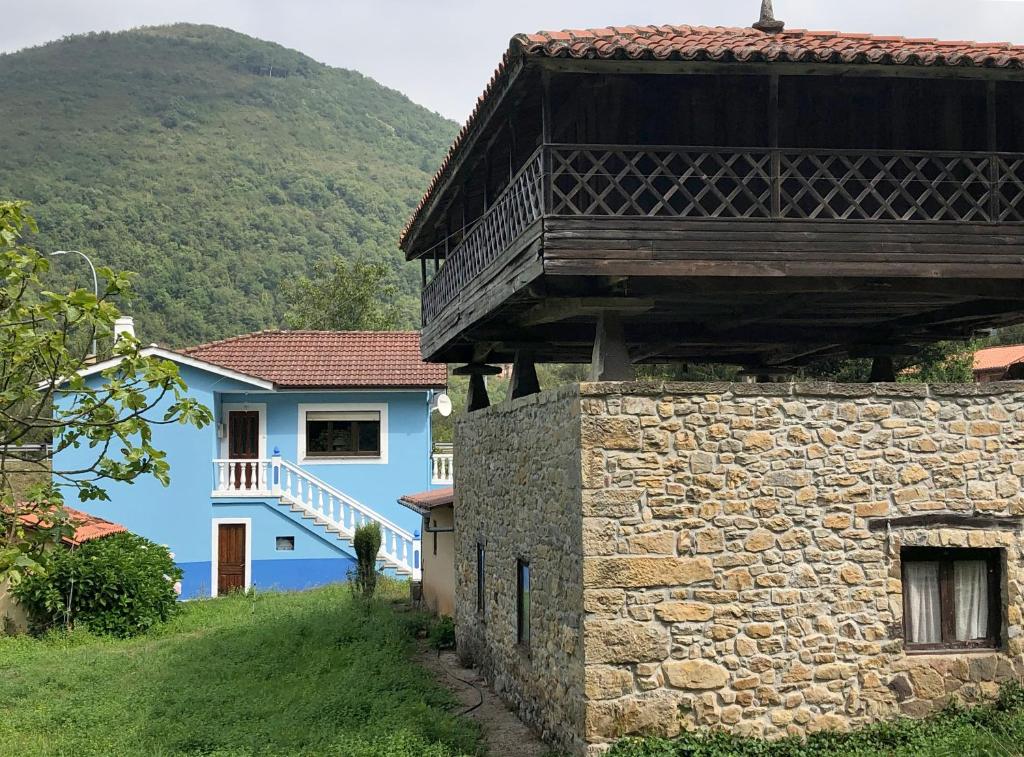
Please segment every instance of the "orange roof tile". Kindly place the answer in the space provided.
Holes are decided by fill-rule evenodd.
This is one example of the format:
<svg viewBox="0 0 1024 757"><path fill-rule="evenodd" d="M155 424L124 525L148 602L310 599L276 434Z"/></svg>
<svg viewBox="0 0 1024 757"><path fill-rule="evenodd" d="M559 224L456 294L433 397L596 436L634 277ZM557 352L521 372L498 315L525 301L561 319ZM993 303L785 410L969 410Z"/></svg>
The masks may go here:
<svg viewBox="0 0 1024 757"><path fill-rule="evenodd" d="M595 29L551 31L514 35L506 53L401 235L400 244L403 248L408 234L446 175L455 155L490 107L496 91L509 80L514 62L529 58L609 59L762 63L810 63L1016 69L1024 69L1024 46L1003 42L944 41L934 39L791 29L778 33L768 33L752 28L665 25L612 27Z"/></svg>
<svg viewBox="0 0 1024 757"><path fill-rule="evenodd" d="M76 529L73 536L61 538L63 543L74 546L78 546L86 542L127 531L124 526L76 509L66 507L65 510L70 522ZM19 517L21 522L29 526L38 526L41 520L35 514L24 514ZM47 528L48 524L44 522L41 527Z"/></svg>
<svg viewBox="0 0 1024 757"><path fill-rule="evenodd" d="M454 500L454 487L446 487L438 489L406 495L399 498L398 502L418 512L423 513L439 507L452 505Z"/></svg>
<svg viewBox="0 0 1024 757"><path fill-rule="evenodd" d="M426 363L421 360L419 332L278 331L252 333L180 350L181 354L272 382L282 388L445 388L447 381L446 365Z"/></svg>
<svg viewBox="0 0 1024 757"><path fill-rule="evenodd" d="M978 350L974 355L973 364L973 371L979 371L1001 369L1005 369L1014 364L1024 360L1024 345L1009 345Z"/></svg>

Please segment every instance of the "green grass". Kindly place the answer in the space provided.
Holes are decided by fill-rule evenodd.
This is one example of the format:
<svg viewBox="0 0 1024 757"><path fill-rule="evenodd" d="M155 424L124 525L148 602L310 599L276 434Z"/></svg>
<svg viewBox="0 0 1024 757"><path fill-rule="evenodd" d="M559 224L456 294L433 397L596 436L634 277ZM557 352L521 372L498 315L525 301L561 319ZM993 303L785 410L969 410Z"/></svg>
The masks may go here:
<svg viewBox="0 0 1024 757"><path fill-rule="evenodd" d="M414 648L397 600L405 589L385 584L384 600L367 609L353 602L347 587L338 586L302 593L243 596L189 603L174 620L142 637L125 641L74 633L46 638L0 638L0 755L296 755L411 756L438 757L478 753L480 741L476 726L453 715L451 697L409 658Z"/></svg>
<svg viewBox="0 0 1024 757"><path fill-rule="evenodd" d="M922 720L901 718L864 727L848 733L818 733L806 739L790 738L775 741L738 737L722 732L690 733L676 739L626 739L615 744L608 757L1015 757L1024 754L1024 688L1014 682L1004 686L996 703L968 708L955 705Z"/></svg>

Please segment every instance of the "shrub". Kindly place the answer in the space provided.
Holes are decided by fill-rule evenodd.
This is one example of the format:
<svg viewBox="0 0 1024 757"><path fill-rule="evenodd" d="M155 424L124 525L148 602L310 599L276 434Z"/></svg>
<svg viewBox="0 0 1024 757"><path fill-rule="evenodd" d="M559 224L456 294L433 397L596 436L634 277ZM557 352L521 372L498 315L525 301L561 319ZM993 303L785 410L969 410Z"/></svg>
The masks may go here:
<svg viewBox="0 0 1024 757"><path fill-rule="evenodd" d="M126 637L144 632L155 624L166 620L175 612L177 605L174 583L181 578L182 572L175 566L167 549L135 534L118 533L68 549L55 549L47 558L47 574L31 575L14 588L15 595L28 614L33 630L38 632L65 625L82 625L95 633Z"/></svg>
<svg viewBox="0 0 1024 757"><path fill-rule="evenodd" d="M380 527L378 523L373 522L356 527L353 542L357 559L356 585L359 592L366 599L372 598L376 588L377 576L376 566L377 556L381 546L382 538Z"/></svg>
<svg viewBox="0 0 1024 757"><path fill-rule="evenodd" d="M438 650L447 649L452 649L456 646L455 631L455 625L452 617L448 616L442 616L433 623L429 630L429 637L431 646Z"/></svg>

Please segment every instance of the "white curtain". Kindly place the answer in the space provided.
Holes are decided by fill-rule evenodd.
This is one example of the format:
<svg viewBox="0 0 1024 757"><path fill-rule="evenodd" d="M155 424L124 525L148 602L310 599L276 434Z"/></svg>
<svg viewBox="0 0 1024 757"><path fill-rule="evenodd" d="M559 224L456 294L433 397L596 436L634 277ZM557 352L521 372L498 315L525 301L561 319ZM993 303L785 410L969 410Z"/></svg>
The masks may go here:
<svg viewBox="0 0 1024 757"><path fill-rule="evenodd" d="M957 640L966 641L987 637L989 609L988 598L988 579L987 564L984 560L954 561L954 602L956 613L955 624Z"/></svg>
<svg viewBox="0 0 1024 757"><path fill-rule="evenodd" d="M904 610L909 620L909 643L936 643L941 641L941 628L939 582L939 563L932 561L909 561L904 564L904 576L907 583L907 590L906 594L909 606Z"/></svg>

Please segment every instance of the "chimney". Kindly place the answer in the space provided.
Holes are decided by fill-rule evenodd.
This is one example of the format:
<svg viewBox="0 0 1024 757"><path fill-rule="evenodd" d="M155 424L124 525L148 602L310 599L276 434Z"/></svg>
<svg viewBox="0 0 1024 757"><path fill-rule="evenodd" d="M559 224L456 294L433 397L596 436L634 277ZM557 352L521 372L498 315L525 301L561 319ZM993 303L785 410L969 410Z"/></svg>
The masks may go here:
<svg viewBox="0 0 1024 757"><path fill-rule="evenodd" d="M130 316L120 316L115 320L113 333L115 343L124 335L128 335L135 338L134 319Z"/></svg>
<svg viewBox="0 0 1024 757"><path fill-rule="evenodd" d="M753 28L769 34L774 34L782 32L784 28L784 22L775 19L772 0L762 0L760 20L753 24Z"/></svg>

